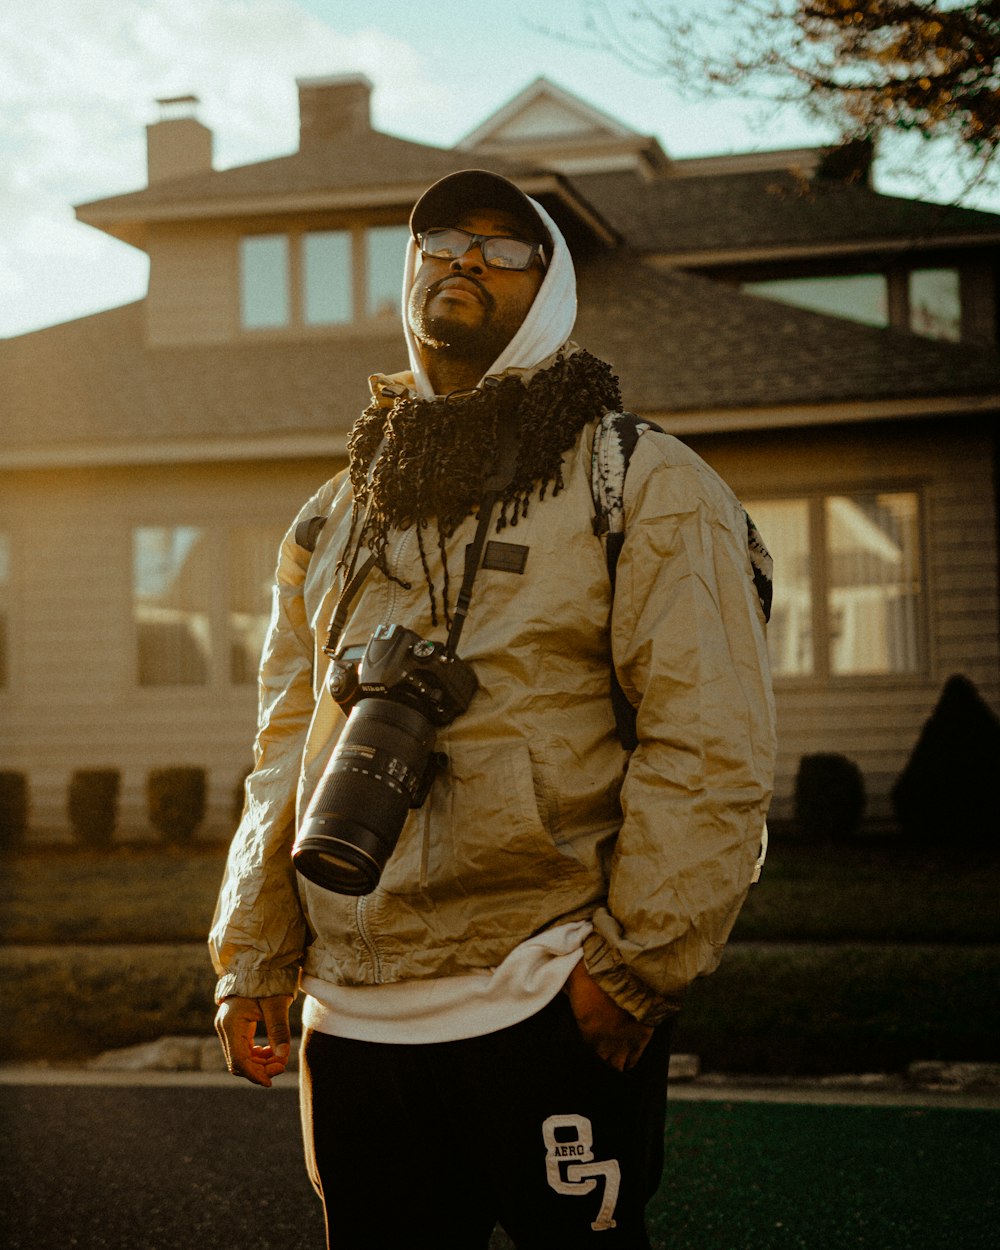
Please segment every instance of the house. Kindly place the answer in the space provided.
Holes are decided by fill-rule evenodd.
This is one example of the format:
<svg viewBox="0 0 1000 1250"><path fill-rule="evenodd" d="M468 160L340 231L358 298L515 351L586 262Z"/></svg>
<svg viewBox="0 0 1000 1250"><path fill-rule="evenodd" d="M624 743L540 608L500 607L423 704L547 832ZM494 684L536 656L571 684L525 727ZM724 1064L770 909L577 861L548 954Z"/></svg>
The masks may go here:
<svg viewBox="0 0 1000 1250"><path fill-rule="evenodd" d="M405 366L397 294L409 207L431 180L469 165L497 169L542 201L560 224L577 259L582 311L575 338L615 364L628 406L686 440L734 486L773 549L778 572L770 637L779 713L780 759L773 815L789 815L799 757L816 751L845 753L863 770L873 822L890 816L889 792L949 674L963 672L1000 711L997 468L999 215L885 196L872 189L869 148L799 150L682 160L547 80L537 80L450 150L414 143L371 128L369 81L350 76L299 81L300 143L297 152L240 168L213 169L211 133L198 121L193 96L161 101L163 117L148 127L148 186L77 207L78 219L150 254L149 292L143 301L0 342L0 476L0 766L29 775L34 839L66 838L65 787L73 769L114 765L123 771L122 836L145 830L144 777L152 766L202 764L210 775L209 837L229 834L235 793L250 762L255 710L255 675L277 542L300 506L344 462L347 431L366 401L366 374Z"/></svg>

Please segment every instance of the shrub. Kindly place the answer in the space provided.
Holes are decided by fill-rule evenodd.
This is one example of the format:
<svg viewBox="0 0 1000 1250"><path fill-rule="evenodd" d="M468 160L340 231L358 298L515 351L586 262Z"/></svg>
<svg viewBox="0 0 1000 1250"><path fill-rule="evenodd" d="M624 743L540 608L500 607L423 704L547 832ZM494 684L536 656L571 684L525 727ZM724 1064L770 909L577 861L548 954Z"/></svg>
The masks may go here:
<svg viewBox="0 0 1000 1250"><path fill-rule="evenodd" d="M153 770L149 773L146 786L149 820L166 843L179 844L189 841L204 817L206 804L206 776L204 768L178 766Z"/></svg>
<svg viewBox="0 0 1000 1250"><path fill-rule="evenodd" d="M76 770L71 777L68 790L68 814L74 837L83 844L93 847L105 847L110 845L113 832L117 823L120 782L120 773L116 768Z"/></svg>
<svg viewBox="0 0 1000 1250"><path fill-rule="evenodd" d="M28 784L26 775L21 772L4 770L0 772L0 850L8 850L16 848L24 842L27 831L28 809Z"/></svg>
<svg viewBox="0 0 1000 1250"><path fill-rule="evenodd" d="M953 675L946 683L937 704L921 732L909 760L893 787L891 796L896 816L904 833L921 842L941 841L944 846L995 843L1000 822L996 780L1000 772L1000 721L982 699L973 683L962 675Z"/></svg>
<svg viewBox="0 0 1000 1250"><path fill-rule="evenodd" d="M866 800L863 778L856 764L843 755L820 753L801 757L795 784L794 798L796 822L800 832L809 837L821 840L850 837L858 831Z"/></svg>

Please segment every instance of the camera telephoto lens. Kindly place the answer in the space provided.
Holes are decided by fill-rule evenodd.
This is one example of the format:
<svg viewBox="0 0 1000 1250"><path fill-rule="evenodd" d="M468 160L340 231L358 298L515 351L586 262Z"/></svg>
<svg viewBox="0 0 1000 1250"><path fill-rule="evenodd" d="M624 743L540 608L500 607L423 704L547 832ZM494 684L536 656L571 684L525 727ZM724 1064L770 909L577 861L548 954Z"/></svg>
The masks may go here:
<svg viewBox="0 0 1000 1250"><path fill-rule="evenodd" d="M435 726L417 710L388 699L364 698L355 707L311 801L291 854L296 868L305 878L330 891L348 895L363 895L373 891L397 841L408 812L422 789L435 737Z"/></svg>

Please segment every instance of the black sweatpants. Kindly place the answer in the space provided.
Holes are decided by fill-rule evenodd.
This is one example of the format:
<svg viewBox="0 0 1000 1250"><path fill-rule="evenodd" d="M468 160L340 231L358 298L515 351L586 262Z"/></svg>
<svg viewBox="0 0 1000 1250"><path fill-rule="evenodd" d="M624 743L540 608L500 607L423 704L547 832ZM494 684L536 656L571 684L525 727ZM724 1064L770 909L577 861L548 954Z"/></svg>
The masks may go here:
<svg viewBox="0 0 1000 1250"><path fill-rule="evenodd" d="M647 1250L643 1208L659 1185L663 1162L663 1139L670 1026L658 1028L637 1066L622 1074L603 1063L582 1040L566 997L561 994L540 1013L516 1026L482 1037L428 1045L391 1045L352 1041L308 1030L303 1042L301 1093L307 1164L324 1201L330 1250L376 1250L426 1244L442 1250L483 1250L498 1219L520 1250L572 1250L576 1247Z"/></svg>

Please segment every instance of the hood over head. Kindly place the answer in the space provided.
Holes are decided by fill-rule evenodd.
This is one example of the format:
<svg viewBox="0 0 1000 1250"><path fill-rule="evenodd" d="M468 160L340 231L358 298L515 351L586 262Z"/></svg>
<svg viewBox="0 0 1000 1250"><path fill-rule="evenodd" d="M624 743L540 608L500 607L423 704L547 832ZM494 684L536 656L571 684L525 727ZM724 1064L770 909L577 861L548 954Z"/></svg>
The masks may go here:
<svg viewBox="0 0 1000 1250"><path fill-rule="evenodd" d="M421 258L414 234L433 224L445 224L448 218L441 215L472 208L497 208L516 213L538 227L540 241L549 243L546 249L547 266L545 276L528 313L512 340L483 376L496 376L514 368L530 371L555 354L566 343L573 328L577 311L575 271L567 244L555 222L541 204L527 196L504 177L482 170L470 170L447 176L429 188L418 201L411 216L411 237L407 244L402 295L403 326L416 391L423 399L431 399L435 393L423 368L417 343L408 323L408 298Z"/></svg>

